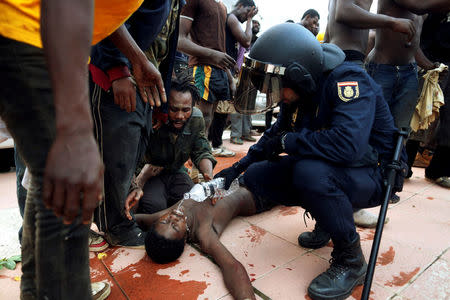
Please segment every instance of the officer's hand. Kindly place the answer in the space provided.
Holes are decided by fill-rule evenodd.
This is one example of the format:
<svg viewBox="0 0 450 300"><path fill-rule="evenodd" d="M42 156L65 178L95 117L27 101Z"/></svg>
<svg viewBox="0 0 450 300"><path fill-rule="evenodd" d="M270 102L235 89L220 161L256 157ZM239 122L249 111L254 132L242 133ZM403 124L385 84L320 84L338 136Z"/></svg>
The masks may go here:
<svg viewBox="0 0 450 300"><path fill-rule="evenodd" d="M395 18L392 24L391 28L393 31L403 33L407 35L408 40L408 44L410 44L416 33L416 30L413 21L409 19L397 18Z"/></svg>
<svg viewBox="0 0 450 300"><path fill-rule="evenodd" d="M112 81L112 88L114 96L114 101L116 105L120 106L120 108L128 112L132 112L136 110L136 88L131 78L129 77L125 77Z"/></svg>
<svg viewBox="0 0 450 300"><path fill-rule="evenodd" d="M219 177L225 178L225 183L224 188L227 189L228 189L233 181L239 176L241 172L238 168L233 165L231 167L224 169L214 176L214 178L221 178Z"/></svg>
<svg viewBox="0 0 450 300"><path fill-rule="evenodd" d="M216 66L222 69L232 69L236 63L234 59L232 57L225 53L216 50L212 50L212 54L210 55L211 63Z"/></svg>

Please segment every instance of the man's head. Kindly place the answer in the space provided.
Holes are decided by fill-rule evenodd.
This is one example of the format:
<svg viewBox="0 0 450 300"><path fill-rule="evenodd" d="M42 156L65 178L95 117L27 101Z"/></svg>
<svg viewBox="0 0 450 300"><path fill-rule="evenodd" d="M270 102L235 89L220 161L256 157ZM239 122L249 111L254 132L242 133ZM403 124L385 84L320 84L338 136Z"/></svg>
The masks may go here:
<svg viewBox="0 0 450 300"><path fill-rule="evenodd" d="M197 89L194 84L187 79L181 81L177 80L172 81L168 104L169 108L168 113L169 122L172 129L176 132L181 132L183 129L186 123L190 118L192 114L193 105L199 98L199 94Z"/></svg>
<svg viewBox="0 0 450 300"><path fill-rule="evenodd" d="M256 20L253 19L252 22L252 33L253 35L257 35L259 33L260 29L260 22Z"/></svg>
<svg viewBox="0 0 450 300"><path fill-rule="evenodd" d="M330 71L343 62L345 57L344 53L337 46L330 44L322 44L305 28L296 24L284 23L272 27L263 33L254 44L248 55L244 59L244 63L241 70L237 92L238 97L235 101L235 108L242 113L258 113L255 107L256 96L258 91L262 94L266 94L266 109L282 101L291 103L301 99L312 99L315 93L319 90L322 74Z"/></svg>
<svg viewBox="0 0 450 300"><path fill-rule="evenodd" d="M316 10L312 9L308 9L303 15L301 21L301 25L302 25L306 28L312 33L313 33L316 37L319 31L319 24L320 16L318 12Z"/></svg>
<svg viewBox="0 0 450 300"><path fill-rule="evenodd" d="M187 236L187 232L186 219L182 211L172 210L172 211L160 217L156 223L154 223L147 234L145 241L145 247L148 255L155 263L168 263L177 259L183 252Z"/></svg>
<svg viewBox="0 0 450 300"><path fill-rule="evenodd" d="M233 11L233 12L241 23L244 23L247 19L248 15L253 7L255 7L255 4L253 0L238 0Z"/></svg>

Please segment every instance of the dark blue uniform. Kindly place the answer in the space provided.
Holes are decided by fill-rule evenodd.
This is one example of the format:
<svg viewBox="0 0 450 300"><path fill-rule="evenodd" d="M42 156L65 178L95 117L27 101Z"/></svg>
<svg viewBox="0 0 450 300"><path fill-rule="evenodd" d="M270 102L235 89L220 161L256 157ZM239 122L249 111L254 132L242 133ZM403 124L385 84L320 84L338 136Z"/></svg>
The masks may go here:
<svg viewBox="0 0 450 300"><path fill-rule="evenodd" d="M345 61L322 80L317 93L312 99L293 105L282 104L280 114L277 121L249 151L247 155L239 162L244 166L249 166L244 176L244 183L254 194L258 211L265 210L276 204L299 205L309 211L334 240L352 241L357 237L353 220L353 207L364 208L381 204L383 193L383 185L382 166L391 161L393 156L396 134L392 116L379 87L358 65ZM262 160L267 149L264 145L274 136L284 131L288 131L285 140L285 152L289 155L279 157L274 160Z"/></svg>

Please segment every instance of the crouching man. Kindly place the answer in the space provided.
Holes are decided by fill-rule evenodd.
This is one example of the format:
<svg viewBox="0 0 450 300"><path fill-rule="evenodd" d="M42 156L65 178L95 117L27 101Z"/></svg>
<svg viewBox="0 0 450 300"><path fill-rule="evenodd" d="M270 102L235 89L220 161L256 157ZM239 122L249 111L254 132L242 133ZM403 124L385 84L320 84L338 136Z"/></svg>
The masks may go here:
<svg viewBox="0 0 450 300"><path fill-rule="evenodd" d="M226 179L226 187L243 172L240 182L244 186L212 207L209 202L197 203L185 200L178 210L177 205L157 215L142 215L137 218L140 225L151 229L146 240L146 252L157 261L166 262L176 259L182 252L186 237L199 242L203 250L212 256L223 272L226 285L235 298L254 297L250 282L241 264L235 260L218 239L231 218L237 215L250 215L269 209L275 205L302 206L330 233L334 246L330 268L312 280L308 288L308 295L314 299L342 299L350 295L355 286L363 283L367 268L353 220L353 207L365 208L379 205L383 197L383 167L392 160L396 129L387 105L383 99L381 90L362 69L344 61L344 53L337 47L330 44L321 44L302 26L286 23L270 28L256 41L241 70L239 104L244 105L258 89L274 102L282 101L280 113L276 122L239 162L215 175Z"/></svg>
<svg viewBox="0 0 450 300"><path fill-rule="evenodd" d="M196 100L200 98L198 91L194 84L185 79L172 81L168 104L168 122L153 132L144 159L146 163L135 180L125 204L125 212L128 218L132 219L129 209L139 203L137 211L141 213L153 213L169 207L182 198L184 193L190 190L194 184L188 174L184 165L189 158L201 173L206 181L212 180L213 168L216 163L215 159L212 155L210 146L205 134L205 124L201 111L193 106Z"/></svg>

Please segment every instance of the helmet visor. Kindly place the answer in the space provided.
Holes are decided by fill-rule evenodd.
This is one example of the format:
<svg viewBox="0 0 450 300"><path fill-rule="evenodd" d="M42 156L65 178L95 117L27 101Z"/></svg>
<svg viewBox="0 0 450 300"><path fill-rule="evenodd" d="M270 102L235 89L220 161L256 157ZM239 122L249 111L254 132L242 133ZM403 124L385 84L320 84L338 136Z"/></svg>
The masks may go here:
<svg viewBox="0 0 450 300"><path fill-rule="evenodd" d="M235 108L239 113L246 114L257 114L262 113L275 107L281 99L280 95L282 86L282 78L285 68L283 67L263 63L252 59L247 56L244 59L244 63L241 69L236 94L236 98L234 102Z"/></svg>

